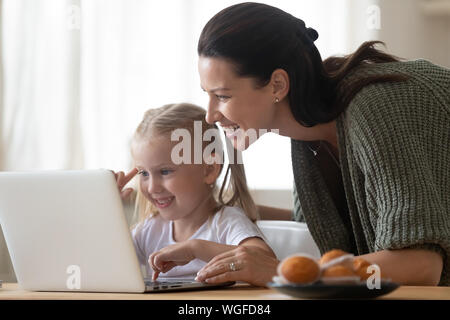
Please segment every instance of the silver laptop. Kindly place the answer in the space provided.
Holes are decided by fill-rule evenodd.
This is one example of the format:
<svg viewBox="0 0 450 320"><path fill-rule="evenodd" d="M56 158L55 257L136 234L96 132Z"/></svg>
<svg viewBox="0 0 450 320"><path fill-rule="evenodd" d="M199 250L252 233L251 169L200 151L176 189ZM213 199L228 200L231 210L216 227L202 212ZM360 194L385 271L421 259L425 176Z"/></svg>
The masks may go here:
<svg viewBox="0 0 450 320"><path fill-rule="evenodd" d="M19 285L23 290L38 291L123 292L129 293L209 289L229 285L233 283L214 285L198 282L192 279L152 282L143 277L133 243L114 175L110 170L98 170L60 171L0 172L0 221Z"/></svg>

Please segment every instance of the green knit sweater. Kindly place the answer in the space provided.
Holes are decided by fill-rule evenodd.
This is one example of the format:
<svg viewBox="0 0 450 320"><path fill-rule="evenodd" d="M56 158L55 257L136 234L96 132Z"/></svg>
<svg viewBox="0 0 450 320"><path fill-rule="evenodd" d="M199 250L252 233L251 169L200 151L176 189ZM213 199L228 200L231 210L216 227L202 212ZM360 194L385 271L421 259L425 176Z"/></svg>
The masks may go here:
<svg viewBox="0 0 450 320"><path fill-rule="evenodd" d="M306 222L313 237L322 253L337 248L359 255L388 249L423 248L435 251L441 254L444 260L444 267L439 285L450 286L450 70L433 64L425 60L377 64L357 69L347 78L361 77L369 73L403 73L410 77L407 81L372 84L364 87L352 100L346 110L337 119L339 161L348 209L346 212L338 212L319 169L317 161L305 141L291 140L292 160L295 184L294 193L294 220Z"/></svg>

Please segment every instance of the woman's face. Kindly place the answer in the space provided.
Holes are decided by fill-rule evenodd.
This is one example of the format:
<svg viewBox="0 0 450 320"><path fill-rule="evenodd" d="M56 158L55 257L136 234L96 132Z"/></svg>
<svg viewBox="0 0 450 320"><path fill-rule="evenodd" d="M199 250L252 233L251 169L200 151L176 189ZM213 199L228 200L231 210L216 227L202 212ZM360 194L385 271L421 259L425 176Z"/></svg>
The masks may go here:
<svg viewBox="0 0 450 320"><path fill-rule="evenodd" d="M217 122L224 130L227 136L232 142L235 149L244 150L251 144L257 140L264 132L272 129L271 124L275 116L274 94L271 86L256 87L254 78L239 77L235 74L233 65L224 59L200 56L198 66L202 89L209 94L209 101L206 119L208 123L212 123Z"/></svg>

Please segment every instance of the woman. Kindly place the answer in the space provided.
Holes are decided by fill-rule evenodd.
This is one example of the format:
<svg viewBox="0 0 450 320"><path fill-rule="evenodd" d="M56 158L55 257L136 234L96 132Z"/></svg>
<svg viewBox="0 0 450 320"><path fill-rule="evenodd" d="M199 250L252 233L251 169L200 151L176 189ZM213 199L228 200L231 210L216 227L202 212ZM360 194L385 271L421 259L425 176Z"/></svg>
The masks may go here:
<svg viewBox="0 0 450 320"><path fill-rule="evenodd" d="M404 62L375 48L376 41L365 43L353 54L343 57L333 57L323 61L314 43L319 34L313 29L305 27L304 22L281 10L264 4L244 3L226 8L214 16L204 27L198 43L199 69L202 88L210 95L207 122L216 122L224 128L236 147L246 148L252 142L242 133L252 129L278 129L280 134L291 138L295 204L293 219L306 222L313 237L322 253L335 248L350 252L379 265L382 276L404 285L450 285L450 71L424 60ZM263 287L276 273L277 260L266 255L257 248L239 248L213 258L199 273L198 279L212 283L233 280L242 280ZM259 207L262 219L290 219L290 212L268 207Z"/></svg>

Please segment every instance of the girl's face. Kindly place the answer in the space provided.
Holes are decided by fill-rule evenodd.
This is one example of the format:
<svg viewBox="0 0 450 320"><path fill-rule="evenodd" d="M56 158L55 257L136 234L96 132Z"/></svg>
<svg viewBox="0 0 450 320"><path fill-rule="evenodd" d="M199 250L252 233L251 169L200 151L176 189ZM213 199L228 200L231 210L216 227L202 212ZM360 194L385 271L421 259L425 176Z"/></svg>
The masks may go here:
<svg viewBox="0 0 450 320"><path fill-rule="evenodd" d="M208 123L212 123L217 122L224 130L227 136L232 142L235 148L241 150L245 149L265 132L261 129L271 130L271 124L274 118L276 109L274 103L274 97L272 87L268 85L261 88L256 88L254 78L237 77L233 69L233 65L229 62L223 59L200 56L198 66L202 89L209 94L209 101L206 119Z"/></svg>
<svg viewBox="0 0 450 320"><path fill-rule="evenodd" d="M133 142L132 149L132 154L138 171L140 187L143 194L158 210L162 217L167 220L176 220L190 218L199 210L204 210L207 206L211 204L208 200L211 195L211 187L207 184L212 182L211 181L203 164L185 164L175 165L171 159L172 148L177 143L171 141L169 136L164 135L148 139L144 139Z"/></svg>

